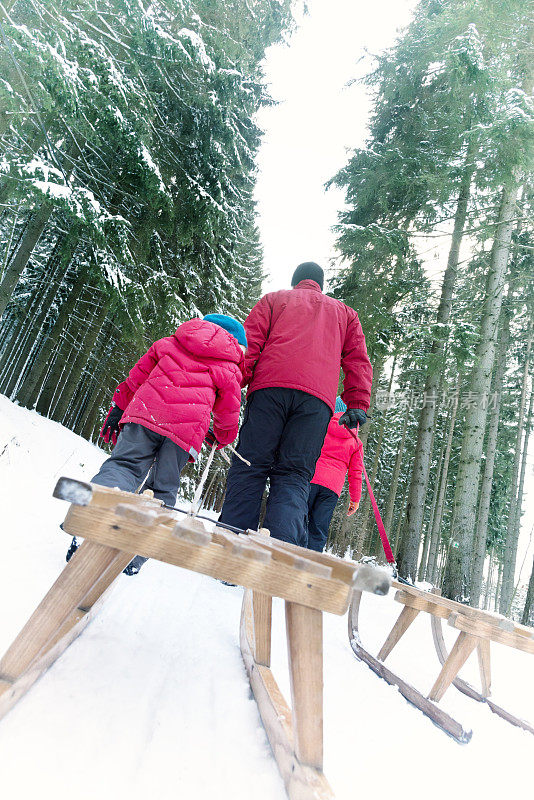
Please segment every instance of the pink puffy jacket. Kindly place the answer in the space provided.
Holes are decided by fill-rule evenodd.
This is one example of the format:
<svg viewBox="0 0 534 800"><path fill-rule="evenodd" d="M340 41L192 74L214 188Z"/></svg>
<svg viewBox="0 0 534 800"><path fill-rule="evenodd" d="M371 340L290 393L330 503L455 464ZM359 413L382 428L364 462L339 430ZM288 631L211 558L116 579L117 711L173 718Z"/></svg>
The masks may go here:
<svg viewBox="0 0 534 800"><path fill-rule="evenodd" d="M285 387L301 390L322 399L334 411L341 366L344 373L343 400L349 408L369 409L372 378L372 368L367 353L364 335L356 312L351 307L322 293L319 284L308 279L300 282L292 289L268 293L253 307L244 324L248 342L248 348L245 363L244 385L249 384L249 393L268 387Z"/></svg>
<svg viewBox="0 0 534 800"><path fill-rule="evenodd" d="M156 341L134 366L125 381L118 386L113 396L114 403L125 412L121 419L121 425L130 422L137 423L171 439L195 460L210 425L210 416L213 411L213 431L221 447L234 441L238 431L243 361L243 353L236 339L224 329L209 321L193 319L180 325L174 335Z"/></svg>
<svg viewBox="0 0 534 800"><path fill-rule="evenodd" d="M355 502L359 502L362 490L363 446L360 440L353 437L344 426L339 426L338 421L343 413L339 412L333 415L329 424L320 456L316 464L316 470L311 482L328 488L340 496L348 470L349 491L350 499Z"/></svg>

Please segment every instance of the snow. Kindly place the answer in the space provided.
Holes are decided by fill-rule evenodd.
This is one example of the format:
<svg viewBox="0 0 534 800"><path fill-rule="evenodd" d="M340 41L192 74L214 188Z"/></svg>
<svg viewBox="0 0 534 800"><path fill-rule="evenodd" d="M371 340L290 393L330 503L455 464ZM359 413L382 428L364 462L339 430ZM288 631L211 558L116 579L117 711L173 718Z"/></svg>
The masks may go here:
<svg viewBox="0 0 534 800"><path fill-rule="evenodd" d="M234 800L253 800L285 800L285 793L252 697L239 651L238 634L241 591L194 573L150 560L136 578L121 577L94 621L0 724L0 797L25 800L35 796L60 800L129 800L230 797ZM325 772L339 800L378 791L405 800L429 795L435 800L465 797L473 791L487 800L526 795L534 738L497 718L487 708L450 689L440 705L474 733L471 743L460 747L354 657L347 641L346 618L325 614ZM2 505L0 604L0 651L5 650L63 567L68 539L58 528L68 506L51 496L59 475L89 480L106 454L55 423L17 406L0 395L0 501ZM494 699L512 711L534 721L531 656L492 644ZM427 617L421 614L386 662L422 690L429 690L438 670ZM363 596L361 640L375 654L400 609L390 597ZM289 697L282 602L274 601L273 671L285 695ZM469 660L462 675L478 686L476 659ZM455 632L444 629L449 647Z"/></svg>

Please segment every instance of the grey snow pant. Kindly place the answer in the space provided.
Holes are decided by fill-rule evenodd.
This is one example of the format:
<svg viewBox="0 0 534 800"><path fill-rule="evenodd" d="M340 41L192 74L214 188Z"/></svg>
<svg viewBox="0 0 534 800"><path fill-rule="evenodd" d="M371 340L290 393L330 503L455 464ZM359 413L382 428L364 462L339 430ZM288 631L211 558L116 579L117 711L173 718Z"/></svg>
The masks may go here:
<svg viewBox="0 0 534 800"><path fill-rule="evenodd" d="M134 493L142 484L142 490L151 489L155 497L174 507L179 486L181 472L188 461L190 455L170 439L137 423L126 423L123 427L111 455L102 465L98 473L92 478L92 482L99 485L114 487ZM147 559L141 556L135 556L135 565L140 567Z"/></svg>

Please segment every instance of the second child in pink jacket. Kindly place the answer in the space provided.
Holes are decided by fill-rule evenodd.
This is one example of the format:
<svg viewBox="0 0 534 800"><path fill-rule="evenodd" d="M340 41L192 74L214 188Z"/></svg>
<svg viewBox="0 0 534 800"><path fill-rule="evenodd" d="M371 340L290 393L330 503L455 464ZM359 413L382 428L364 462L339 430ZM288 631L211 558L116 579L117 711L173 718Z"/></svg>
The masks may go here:
<svg viewBox="0 0 534 800"><path fill-rule="evenodd" d="M360 440L356 440L344 427L339 425L339 420L347 407L338 396L335 408L336 412L331 419L311 483L308 501L308 548L319 552L323 551L327 541L329 528L335 507L341 494L347 473L348 479L350 502L348 512L350 517L358 508L362 490L363 446Z"/></svg>

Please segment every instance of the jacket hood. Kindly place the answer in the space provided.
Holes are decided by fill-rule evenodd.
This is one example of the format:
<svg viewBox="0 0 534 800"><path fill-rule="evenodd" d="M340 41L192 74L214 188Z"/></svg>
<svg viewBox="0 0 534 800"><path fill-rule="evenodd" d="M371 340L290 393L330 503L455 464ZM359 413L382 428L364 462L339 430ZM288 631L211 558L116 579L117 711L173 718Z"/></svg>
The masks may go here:
<svg viewBox="0 0 534 800"><path fill-rule="evenodd" d="M233 362L240 365L244 358L243 353L235 337L219 326L209 321L196 318L181 324L174 335L182 346L194 355L204 358L220 359Z"/></svg>

